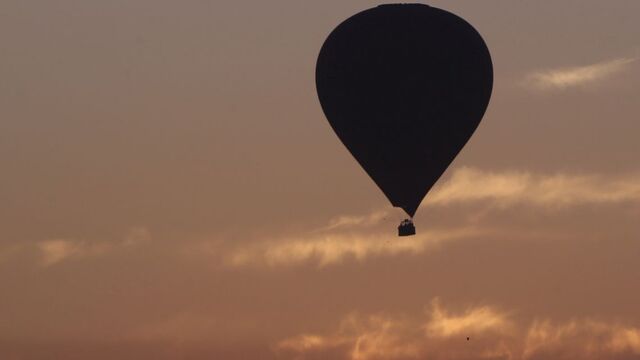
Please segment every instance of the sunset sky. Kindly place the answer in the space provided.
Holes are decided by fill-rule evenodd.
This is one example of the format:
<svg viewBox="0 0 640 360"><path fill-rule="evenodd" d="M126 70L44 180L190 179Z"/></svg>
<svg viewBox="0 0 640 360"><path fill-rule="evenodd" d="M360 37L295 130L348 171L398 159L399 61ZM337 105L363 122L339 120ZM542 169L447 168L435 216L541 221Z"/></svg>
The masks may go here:
<svg viewBox="0 0 640 360"><path fill-rule="evenodd" d="M348 360L435 359L640 359L640 0L523 1L503 0L428 2L465 18L482 34L494 58L494 91L486 115L473 137L425 200L415 218L417 236L398 238L395 229L405 213L392 206L342 145L324 117L315 91L315 62L322 43L333 28L352 14L379 4L373 1L67 0L1 0L0 9L0 360L81 359L155 360L184 359Z"/></svg>

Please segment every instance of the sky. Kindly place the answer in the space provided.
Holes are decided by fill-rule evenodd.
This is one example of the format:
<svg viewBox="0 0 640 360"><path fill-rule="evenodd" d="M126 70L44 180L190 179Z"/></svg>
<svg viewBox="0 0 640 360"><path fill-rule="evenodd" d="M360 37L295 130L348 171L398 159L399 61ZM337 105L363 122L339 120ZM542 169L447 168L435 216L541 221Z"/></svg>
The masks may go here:
<svg viewBox="0 0 640 360"><path fill-rule="evenodd" d="M0 9L0 358L12 360L52 359L292 359L382 360L395 359L640 359L640 141L640 30L638 1L435 1L427 3L455 13L472 23L486 41L494 60L494 89L489 108L476 133L424 201L415 218L418 235L398 239L395 228L405 214L392 207L336 137L323 115L315 90L315 61L322 43L333 28L352 14L379 4L372 1L169 1L163 0L61 1L3 0Z"/></svg>

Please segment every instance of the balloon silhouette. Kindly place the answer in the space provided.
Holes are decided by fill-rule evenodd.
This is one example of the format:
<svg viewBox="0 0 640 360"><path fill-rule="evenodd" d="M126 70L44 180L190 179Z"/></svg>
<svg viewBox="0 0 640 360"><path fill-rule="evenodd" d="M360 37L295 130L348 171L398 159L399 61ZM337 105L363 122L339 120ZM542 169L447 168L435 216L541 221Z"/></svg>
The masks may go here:
<svg viewBox="0 0 640 360"><path fill-rule="evenodd" d="M491 58L486 45L477 31L463 19L447 11L421 4L391 4L376 7L356 14L339 25L327 38L318 57L316 71L316 86L322 108L330 124L342 142L395 207L400 207L412 218L425 196L470 138L483 116L488 105L493 85L493 72Z"/></svg>

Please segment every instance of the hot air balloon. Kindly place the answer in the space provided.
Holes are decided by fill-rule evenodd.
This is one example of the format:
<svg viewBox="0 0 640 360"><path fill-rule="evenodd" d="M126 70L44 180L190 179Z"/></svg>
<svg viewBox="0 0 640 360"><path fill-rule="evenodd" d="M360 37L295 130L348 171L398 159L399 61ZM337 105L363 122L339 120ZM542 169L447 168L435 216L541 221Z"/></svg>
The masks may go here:
<svg viewBox="0 0 640 360"><path fill-rule="evenodd" d="M332 128L346 147L395 207L401 207L410 217L399 226L399 235L413 235L415 231L412 219L425 196L465 145L478 126L488 105L493 85L493 71L490 53L480 34L465 20L447 11L421 4L388 4L365 10L349 18L334 29L323 44L316 64L316 87L322 109Z"/></svg>

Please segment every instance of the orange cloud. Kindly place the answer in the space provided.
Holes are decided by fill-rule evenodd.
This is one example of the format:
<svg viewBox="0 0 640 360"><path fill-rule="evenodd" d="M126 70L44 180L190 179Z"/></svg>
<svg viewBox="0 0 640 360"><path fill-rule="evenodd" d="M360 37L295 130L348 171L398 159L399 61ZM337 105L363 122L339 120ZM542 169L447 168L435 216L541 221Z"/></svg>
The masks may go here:
<svg viewBox="0 0 640 360"><path fill-rule="evenodd" d="M583 175L567 174L545 175L519 171L491 172L467 167L463 167L455 170L452 176L428 195L425 202L425 206L444 206L457 203L487 201L502 206L521 204L544 207L561 207L600 203L619 203L632 201L636 202L640 201L640 174L634 174L626 176L608 177L597 175Z"/></svg>
<svg viewBox="0 0 640 360"><path fill-rule="evenodd" d="M590 65L555 69L534 72L526 76L522 84L526 87L535 90L543 90L564 89L572 87L590 85L604 80L622 71L637 59L633 58L619 58Z"/></svg>
<svg viewBox="0 0 640 360"><path fill-rule="evenodd" d="M425 318L412 319L407 317L376 314L365 316L350 314L344 319L336 332L328 335L307 334L286 339L277 344L276 349L280 351L287 351L303 358L305 353L320 353L340 347L344 349L344 359L355 360L390 359L410 359L423 357L427 354L435 354L437 347L446 343L448 337L456 337L458 343L465 337L460 334L470 334L478 332L504 331L511 327L505 315L489 307L470 308L463 314L451 315L441 306L439 300L433 300L430 311L425 314Z"/></svg>
<svg viewBox="0 0 640 360"><path fill-rule="evenodd" d="M554 353L590 359L604 357L614 354L623 353L630 353L634 355L640 355L640 329L613 323L583 319L556 324L549 320L535 321L528 330L525 340L522 359L528 359L540 354L547 354Z"/></svg>
<svg viewBox="0 0 640 360"><path fill-rule="evenodd" d="M436 231L425 231L415 236L399 238L393 233L385 233L369 231L313 233L296 237L289 237L246 245L230 250L225 254L225 262L229 265L234 267L256 265L279 266L289 266L309 262L314 262L320 267L340 263L348 259L362 261L368 258L377 256L422 253L436 246L442 242L478 235L482 231L472 228L457 229Z"/></svg>
<svg viewBox="0 0 640 360"><path fill-rule="evenodd" d="M308 334L292 337L279 342L274 348L287 359L289 355L297 359L320 358L326 353L340 351L340 359L353 360L419 359L424 358L450 360L476 358L521 360L550 358L555 359L583 359L592 360L623 355L640 356L640 328L584 319L555 324L549 320L534 320L528 325L516 322L507 313L487 305L469 308L459 313L453 313L443 307L436 298L422 318L414 319L404 316L377 314L366 316L351 314L342 321L337 331L328 335Z"/></svg>
<svg viewBox="0 0 640 360"><path fill-rule="evenodd" d="M45 267L51 266L67 260L98 256L109 253L121 248L125 248L139 245L147 242L151 240L151 236L149 230L143 227L134 227L129 230L121 241L112 242L102 241L86 241L71 239L52 239L39 242L35 245L40 257L40 264Z"/></svg>
<svg viewBox="0 0 640 360"><path fill-rule="evenodd" d="M237 244L227 244L223 241L201 242L194 246L199 253L215 254L228 267L242 267L255 266L278 267L293 266L310 263L322 267L339 264L349 261L364 261L376 257L424 254L447 242L480 237L489 235L496 236L547 238L561 238L567 235L542 231L521 233L497 227L479 228L472 219L461 226L437 229L420 230L416 236L398 238L385 219L392 216L392 211L383 209L360 215L342 215L330 220L326 226L297 234L247 241ZM592 204L615 204L633 202L640 202L640 174L616 176L562 174L549 175L518 171L491 172L468 167L462 167L454 171L450 178L436 188L427 196L424 206L432 208L479 203L487 205L480 213L485 214L493 208L505 208L516 205L536 207L545 210Z"/></svg>
<svg viewBox="0 0 640 360"><path fill-rule="evenodd" d="M334 334L324 336L320 335L302 335L283 340L276 345L276 350L301 354L309 352L320 352L337 348L345 348L345 358L353 360L392 359L401 358L412 358L418 356L420 349L419 342L414 340L407 340L415 337L418 327L411 327L407 321L380 314L371 315L365 317L355 314L349 314L341 323L338 331Z"/></svg>
<svg viewBox="0 0 640 360"><path fill-rule="evenodd" d="M471 308L459 315L451 315L443 308L438 299L432 302L429 322L425 326L426 333L430 337L449 337L464 334L469 334L486 333L487 331L506 332L511 328L511 324L506 315L486 306Z"/></svg>

